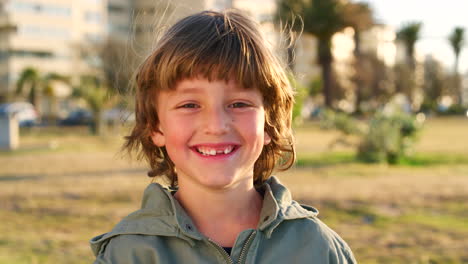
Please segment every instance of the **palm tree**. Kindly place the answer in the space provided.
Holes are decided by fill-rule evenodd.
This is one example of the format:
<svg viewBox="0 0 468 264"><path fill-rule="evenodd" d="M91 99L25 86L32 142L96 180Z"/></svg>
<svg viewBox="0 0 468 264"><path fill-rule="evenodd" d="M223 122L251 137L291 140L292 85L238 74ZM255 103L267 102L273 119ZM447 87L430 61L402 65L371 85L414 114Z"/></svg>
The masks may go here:
<svg viewBox="0 0 468 264"><path fill-rule="evenodd" d="M42 80L40 75L37 70L31 67L27 67L20 74L20 75L16 84L17 88L16 89L16 94L22 96L26 97L30 103L34 105L39 116L41 116L41 110L40 101L42 93L43 84L43 80Z"/></svg>
<svg viewBox="0 0 468 264"><path fill-rule="evenodd" d="M80 86L75 88L74 92L74 96L78 97L83 98L90 108L93 113L94 120L91 128L93 133L98 135L103 133L103 125L102 114L103 110L107 105L112 103L113 99L112 95L106 87L105 87L100 79L94 76L82 76Z"/></svg>
<svg viewBox="0 0 468 264"><path fill-rule="evenodd" d="M42 113L41 101L44 94L51 98L52 104L55 104L56 100L54 92L52 85L52 81L57 81L68 82L67 78L61 75L54 73L49 73L42 76L35 68L29 67L24 69L21 73L16 85L17 86L16 93L21 96L27 97L29 102L33 104L40 117ZM53 110L57 105L52 105Z"/></svg>
<svg viewBox="0 0 468 264"><path fill-rule="evenodd" d="M366 54L362 54L361 45L361 33L366 30L370 29L374 24L374 20L373 16L372 11L368 3L356 2L349 2L345 7L345 19L348 25L350 25L354 30L354 42L355 46L354 51L356 74L354 81L356 86L355 93L356 100L355 101L355 109L356 113L361 113L361 103L363 99L364 95L363 94L366 86L365 81L361 78L362 76L361 72L365 69L367 64L372 61L373 57L367 58L368 56Z"/></svg>
<svg viewBox="0 0 468 264"><path fill-rule="evenodd" d="M403 42L405 46L405 53L407 62L414 71L416 65L414 56L415 46L416 42L419 40L420 36L420 32L422 27L422 23L420 22L410 22L405 25L399 30L397 34L397 38Z"/></svg>
<svg viewBox="0 0 468 264"><path fill-rule="evenodd" d="M407 87L399 86L400 92L405 90L410 102L413 103L413 95L415 88L416 83L415 80L416 63L415 56L415 44L419 39L422 26L422 22L411 22L402 26L397 33L397 39L403 42L405 47L405 51L406 65L398 65L398 71L402 72L396 75L403 76L405 72L408 73L407 80L402 80L401 83L405 83Z"/></svg>
<svg viewBox="0 0 468 264"><path fill-rule="evenodd" d="M322 68L323 92L326 106L332 107L335 94L332 82L333 78L333 73L332 68L333 58L331 50L332 42L331 40L334 34L344 29L347 25L344 16L344 2L337 0L312 0L308 1L302 0L281 0L278 5L278 11L277 20L291 24L293 30L299 31L303 28L303 32L313 34L318 40L318 62ZM302 18L303 24L294 23L296 14Z"/></svg>
<svg viewBox="0 0 468 264"><path fill-rule="evenodd" d="M16 90L16 94L20 95L27 96L29 101L34 105L38 101L34 98L37 93L36 89L39 89L40 83L40 79L39 74L37 70L33 68L26 68L21 72L17 82L16 85L17 86Z"/></svg>
<svg viewBox="0 0 468 264"><path fill-rule="evenodd" d="M50 111L48 117L51 124L57 121L58 117L58 107L59 109L58 103L57 86L56 88L57 82L60 82L68 87L70 83L70 79L68 77L55 73L48 73L42 77L43 79L43 87L42 92L50 101L48 102L50 106Z"/></svg>
<svg viewBox="0 0 468 264"><path fill-rule="evenodd" d="M459 60L460 54L465 44L465 29L461 27L456 27L448 39L451 46L453 50L455 56L454 69L454 74L456 82L457 94L458 103L461 104L462 102L462 87L460 84L458 71L459 67Z"/></svg>

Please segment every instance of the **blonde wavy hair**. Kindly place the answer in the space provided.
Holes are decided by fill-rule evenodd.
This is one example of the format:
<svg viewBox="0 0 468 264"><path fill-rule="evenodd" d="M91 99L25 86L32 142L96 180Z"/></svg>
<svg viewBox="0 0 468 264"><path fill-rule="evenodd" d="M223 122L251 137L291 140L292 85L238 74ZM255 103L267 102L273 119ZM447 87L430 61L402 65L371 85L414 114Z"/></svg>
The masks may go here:
<svg viewBox="0 0 468 264"><path fill-rule="evenodd" d="M296 158L291 127L292 111L294 100L294 94L282 64L274 55L260 31L259 26L254 20L236 10L228 10L221 12L205 11L185 17L170 27L157 43L155 49L144 61L137 70L135 104L136 121L122 148L130 153L137 152L139 160L145 158L151 167L148 176L153 177L167 176L173 187L177 186L177 175L175 167L165 148L154 145L151 139L152 132L157 130L159 121L156 109L156 99L159 91L173 89L179 80L201 76L210 80L224 80L233 79L247 89L257 89L262 93L265 112L265 131L271 138L271 142L265 146L254 166L254 184L258 186L271 176L275 169L286 170L292 166Z"/></svg>

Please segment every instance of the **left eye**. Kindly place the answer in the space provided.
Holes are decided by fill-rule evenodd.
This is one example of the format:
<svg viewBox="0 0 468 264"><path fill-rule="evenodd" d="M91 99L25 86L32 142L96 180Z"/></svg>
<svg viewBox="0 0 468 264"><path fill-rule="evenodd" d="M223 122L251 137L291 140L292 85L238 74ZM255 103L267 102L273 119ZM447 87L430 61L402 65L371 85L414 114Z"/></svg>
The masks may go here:
<svg viewBox="0 0 468 264"><path fill-rule="evenodd" d="M182 108L196 108L199 106L196 104L192 103L189 103L185 104L179 107Z"/></svg>
<svg viewBox="0 0 468 264"><path fill-rule="evenodd" d="M246 107L250 106L246 103L242 102L236 102L232 104L231 103L230 107L235 108L240 108Z"/></svg>

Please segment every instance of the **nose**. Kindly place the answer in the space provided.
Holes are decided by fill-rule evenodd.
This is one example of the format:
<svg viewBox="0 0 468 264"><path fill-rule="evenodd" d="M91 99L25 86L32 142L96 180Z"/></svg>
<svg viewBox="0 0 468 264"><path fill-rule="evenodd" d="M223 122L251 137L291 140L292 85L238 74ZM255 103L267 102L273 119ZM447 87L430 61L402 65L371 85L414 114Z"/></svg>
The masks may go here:
<svg viewBox="0 0 468 264"><path fill-rule="evenodd" d="M204 115L204 130L206 134L221 135L227 133L230 125L231 119L226 110L222 107L217 107L215 108L206 109Z"/></svg>

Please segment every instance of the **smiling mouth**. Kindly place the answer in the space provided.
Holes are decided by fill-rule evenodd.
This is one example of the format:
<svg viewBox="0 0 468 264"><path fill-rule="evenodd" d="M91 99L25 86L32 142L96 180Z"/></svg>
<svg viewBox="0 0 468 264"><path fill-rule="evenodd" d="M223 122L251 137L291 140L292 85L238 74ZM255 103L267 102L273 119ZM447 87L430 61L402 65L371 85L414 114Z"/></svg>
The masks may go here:
<svg viewBox="0 0 468 264"><path fill-rule="evenodd" d="M227 155L233 152L237 147L233 145L227 145L229 146L220 147L212 148L214 147L200 146L194 147L195 150L199 153L204 156L210 156Z"/></svg>

